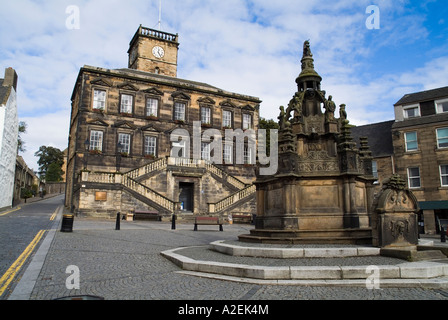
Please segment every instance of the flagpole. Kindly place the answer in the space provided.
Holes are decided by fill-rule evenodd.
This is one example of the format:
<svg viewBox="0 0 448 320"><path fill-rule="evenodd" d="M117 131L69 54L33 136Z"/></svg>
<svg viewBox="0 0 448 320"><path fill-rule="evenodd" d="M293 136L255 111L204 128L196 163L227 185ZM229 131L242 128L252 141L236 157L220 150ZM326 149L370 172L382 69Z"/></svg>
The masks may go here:
<svg viewBox="0 0 448 320"><path fill-rule="evenodd" d="M161 23L162 7L162 0L159 0L159 18L158 25L158 29L161 30Z"/></svg>

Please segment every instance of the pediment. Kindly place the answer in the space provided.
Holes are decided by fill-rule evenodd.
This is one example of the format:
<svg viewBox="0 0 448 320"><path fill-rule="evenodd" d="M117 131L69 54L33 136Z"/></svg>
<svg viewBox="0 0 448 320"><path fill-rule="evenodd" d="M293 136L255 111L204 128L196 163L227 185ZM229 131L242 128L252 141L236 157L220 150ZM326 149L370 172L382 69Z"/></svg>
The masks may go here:
<svg viewBox="0 0 448 320"><path fill-rule="evenodd" d="M242 108L242 110L254 111L255 109L255 108L248 104L246 106L245 104Z"/></svg>
<svg viewBox="0 0 448 320"><path fill-rule="evenodd" d="M130 129L135 130L136 128L136 126L132 123L128 121L119 121L114 124L113 127L118 128Z"/></svg>
<svg viewBox="0 0 448 320"><path fill-rule="evenodd" d="M209 104L214 105L216 102L212 99L209 97L202 97L197 100L197 102L204 104Z"/></svg>
<svg viewBox="0 0 448 320"><path fill-rule="evenodd" d="M144 126L140 128L141 131L150 132L157 132L157 133L161 132L161 130L157 128L157 127L152 124L146 126Z"/></svg>
<svg viewBox="0 0 448 320"><path fill-rule="evenodd" d="M177 91L172 94L173 99L185 100L189 100L191 99L190 96L189 96L183 92L179 91Z"/></svg>
<svg viewBox="0 0 448 320"><path fill-rule="evenodd" d="M126 83L119 84L117 87L120 89L134 91L138 91L139 89L135 86L131 84L126 82Z"/></svg>
<svg viewBox="0 0 448 320"><path fill-rule="evenodd" d="M98 119L88 120L85 122L90 125L95 125L107 127L110 125L101 119L97 118Z"/></svg>
<svg viewBox="0 0 448 320"><path fill-rule="evenodd" d="M236 108L237 106L229 100L224 100L226 101L221 102L220 105L222 107Z"/></svg>
<svg viewBox="0 0 448 320"><path fill-rule="evenodd" d="M154 87L150 88L149 88L143 91L144 92L149 94L158 95L162 96L164 93L158 89Z"/></svg>
<svg viewBox="0 0 448 320"><path fill-rule="evenodd" d="M110 87L112 87L113 84L111 80L104 78L96 78L91 81L91 84L96 85Z"/></svg>

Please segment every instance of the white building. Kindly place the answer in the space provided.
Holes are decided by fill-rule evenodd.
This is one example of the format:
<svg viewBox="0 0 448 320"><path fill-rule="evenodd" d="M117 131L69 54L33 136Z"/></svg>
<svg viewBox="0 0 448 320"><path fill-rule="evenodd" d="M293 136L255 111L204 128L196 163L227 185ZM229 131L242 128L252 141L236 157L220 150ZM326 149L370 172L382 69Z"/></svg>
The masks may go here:
<svg viewBox="0 0 448 320"><path fill-rule="evenodd" d="M12 206L13 198L15 174L18 138L18 117L16 93L18 76L14 69L10 68L5 69L5 75L4 79L0 79L0 182L0 209L7 208Z"/></svg>

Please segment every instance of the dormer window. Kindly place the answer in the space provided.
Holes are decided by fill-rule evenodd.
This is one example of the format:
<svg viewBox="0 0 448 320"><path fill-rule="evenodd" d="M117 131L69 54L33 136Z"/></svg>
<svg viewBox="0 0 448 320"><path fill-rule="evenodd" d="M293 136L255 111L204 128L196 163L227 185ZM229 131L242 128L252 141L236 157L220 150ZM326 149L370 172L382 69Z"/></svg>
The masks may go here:
<svg viewBox="0 0 448 320"><path fill-rule="evenodd" d="M403 108L404 118L407 119L411 118L420 117L420 109L419 105L411 105L413 106L408 106Z"/></svg>
<svg viewBox="0 0 448 320"><path fill-rule="evenodd" d="M448 112L448 99L444 99L446 100L441 100L435 101L436 107L436 112L439 113L443 113Z"/></svg>

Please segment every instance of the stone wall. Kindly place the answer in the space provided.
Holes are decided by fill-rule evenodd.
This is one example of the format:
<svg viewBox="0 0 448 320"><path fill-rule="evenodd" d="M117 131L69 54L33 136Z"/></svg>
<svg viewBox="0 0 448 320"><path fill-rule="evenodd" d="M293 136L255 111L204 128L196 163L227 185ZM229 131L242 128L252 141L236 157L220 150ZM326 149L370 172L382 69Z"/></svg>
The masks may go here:
<svg viewBox="0 0 448 320"><path fill-rule="evenodd" d="M0 101L0 179L1 183L0 190L0 208L12 207L14 188L15 170L17 153L18 131L18 120L16 96L16 90L12 87L8 87L9 93L5 94L6 101Z"/></svg>
<svg viewBox="0 0 448 320"><path fill-rule="evenodd" d="M448 122L439 122L432 124L427 124L423 126L411 126L404 129L395 129L392 134L395 153L396 167L396 173L406 178L408 175L407 169L411 167L418 167L420 171L421 188L412 189L413 194L417 197L418 201L435 201L448 199L448 187L441 187L439 166L442 164L448 164L448 149L437 149L436 129L442 127L448 127ZM404 132L417 132L418 146L418 150L414 151L406 151L405 137Z"/></svg>

